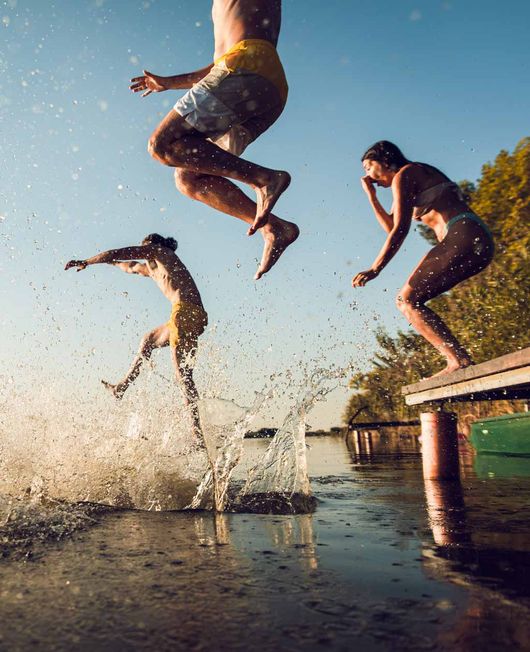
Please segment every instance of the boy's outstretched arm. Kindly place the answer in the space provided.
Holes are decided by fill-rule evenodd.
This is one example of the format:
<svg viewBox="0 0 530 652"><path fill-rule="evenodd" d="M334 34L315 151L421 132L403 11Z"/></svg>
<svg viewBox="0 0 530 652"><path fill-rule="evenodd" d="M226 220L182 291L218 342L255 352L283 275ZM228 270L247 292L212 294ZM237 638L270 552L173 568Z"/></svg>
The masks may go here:
<svg viewBox="0 0 530 652"><path fill-rule="evenodd" d="M130 90L135 93L142 92L142 97L145 97L154 92L162 92L168 90L188 89L205 77L210 71L214 64L210 63L209 65L199 70L190 73L168 76L164 76L156 75L146 70L143 71L143 75L131 79Z"/></svg>
<svg viewBox="0 0 530 652"><path fill-rule="evenodd" d="M89 265L98 264L110 264L122 261L133 261L137 258L144 259L155 256L158 251L157 247L153 245L142 245L111 250L100 253L86 260L70 260L65 267L65 271L75 266L79 272L84 269Z"/></svg>

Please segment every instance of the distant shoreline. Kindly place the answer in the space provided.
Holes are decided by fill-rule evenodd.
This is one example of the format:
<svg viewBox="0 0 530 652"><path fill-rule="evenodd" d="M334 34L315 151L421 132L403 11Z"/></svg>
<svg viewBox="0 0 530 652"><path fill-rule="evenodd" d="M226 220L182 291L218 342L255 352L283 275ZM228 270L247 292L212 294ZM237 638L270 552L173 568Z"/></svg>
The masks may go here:
<svg viewBox="0 0 530 652"><path fill-rule="evenodd" d="M243 438L247 439L272 439L280 428L262 428L256 431L248 431ZM344 431L344 427L333 427L327 430L306 431L306 437L321 436L335 436L339 435Z"/></svg>

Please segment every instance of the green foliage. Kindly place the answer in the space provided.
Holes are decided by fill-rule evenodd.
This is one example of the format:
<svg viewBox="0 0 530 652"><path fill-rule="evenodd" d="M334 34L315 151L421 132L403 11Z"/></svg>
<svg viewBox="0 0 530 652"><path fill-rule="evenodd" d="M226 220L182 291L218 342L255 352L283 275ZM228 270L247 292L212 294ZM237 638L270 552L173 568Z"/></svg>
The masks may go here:
<svg viewBox="0 0 530 652"><path fill-rule="evenodd" d="M461 185L472 209L486 222L494 235L496 246L495 258L489 267L479 275L461 284L448 293L432 301L429 305L442 317L473 356L477 363L530 345L530 323L527 303L530 296L529 254L530 236L530 138L524 138L512 153L501 151L494 162L483 166L481 176L476 185L464 180ZM368 372L356 375L351 381L351 386L355 391L348 404L345 415L346 422L364 405L358 420L384 420L409 418L416 412L406 407L400 393L401 387L433 373L441 367L439 356L429 344L412 331L400 332L393 338L381 330L377 336L378 350L371 361L372 367ZM429 242L433 242L431 231L424 228L421 233Z"/></svg>
<svg viewBox="0 0 530 652"><path fill-rule="evenodd" d="M383 328L376 333L378 351L372 359L372 367L368 372L356 374L352 379L350 385L355 391L349 402L346 415L346 421L363 407L358 419L362 421L404 419L410 418L416 413L405 405L400 393L402 386L416 381L420 377L433 373L436 353L426 341L411 332L398 332L397 337L391 337Z"/></svg>

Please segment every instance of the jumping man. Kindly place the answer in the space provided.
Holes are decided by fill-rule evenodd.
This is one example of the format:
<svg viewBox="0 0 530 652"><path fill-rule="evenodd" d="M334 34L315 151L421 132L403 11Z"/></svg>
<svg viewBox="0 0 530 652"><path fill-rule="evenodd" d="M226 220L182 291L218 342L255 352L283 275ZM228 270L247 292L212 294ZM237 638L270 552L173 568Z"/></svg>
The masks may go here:
<svg viewBox="0 0 530 652"><path fill-rule="evenodd" d="M202 438L197 404L198 396L192 373L192 368L199 337L204 331L208 320L198 289L189 272L175 252L178 243L172 238L165 238L158 234L150 234L142 241L141 246L132 246L103 252L85 260L70 260L65 267L66 271L75 266L79 272L89 265L105 263L118 267L127 273L150 277L173 306L169 321L151 331L144 336L138 353L124 379L115 385L101 381L120 400L127 388L139 375L143 362L149 359L153 350L170 345L177 379L181 385L185 401L191 412L195 435ZM136 258L145 260L145 263L137 262Z"/></svg>
<svg viewBox="0 0 530 652"><path fill-rule="evenodd" d="M281 0L214 0L212 12L215 43L214 63L192 73L163 77L144 71L144 75L132 79L131 90L144 96L165 90L190 89L176 104L155 130L149 141L148 152L161 163L175 168L175 184L181 193L249 223L248 236L260 230L264 240L262 260L255 276L256 281L273 266L284 251L300 234L297 226L272 214L275 203L291 182L289 172L270 169L239 158L247 146L262 134L278 119L286 103L288 88L283 68L276 50L281 22ZM245 183L255 190L257 198L256 204L233 183L231 179Z"/></svg>

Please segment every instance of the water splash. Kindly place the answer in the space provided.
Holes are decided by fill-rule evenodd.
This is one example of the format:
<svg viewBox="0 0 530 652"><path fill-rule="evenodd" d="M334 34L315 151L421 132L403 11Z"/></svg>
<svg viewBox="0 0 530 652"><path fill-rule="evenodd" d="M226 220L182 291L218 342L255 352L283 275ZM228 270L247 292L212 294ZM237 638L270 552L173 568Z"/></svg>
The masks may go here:
<svg viewBox="0 0 530 652"><path fill-rule="evenodd" d="M337 387L337 380L344 377L345 369L319 369L313 371L308 381L304 381L294 405L268 447L263 457L248 473L247 480L236 501L236 506L242 506L254 511L261 511L260 506L266 511L282 512L287 511L314 511L315 502L312 496L307 467L305 434L307 427L306 418L313 407Z"/></svg>
<svg viewBox="0 0 530 652"><path fill-rule="evenodd" d="M278 512L287 511L306 512L314 510L315 502L312 496L307 468L305 435L307 427L306 418L311 409L337 387L339 380L345 377L346 369L318 368L309 375L303 374L293 405L262 458L249 472L244 488L229 498L229 490L232 473L239 462L243 451L243 438L251 423L264 404L273 397L277 387L257 395L253 405L245 411L233 428L224 429L224 442L217 447L217 452L210 451L210 458L214 460L213 468L206 472L189 508L198 509L213 504L215 511L223 511L228 505L228 509L240 511L266 512L271 511Z"/></svg>
<svg viewBox="0 0 530 652"><path fill-rule="evenodd" d="M213 504L216 511L221 512L225 507L227 493L233 470L239 462L243 451L243 442L245 434L264 403L272 394L268 394L257 394L252 406L245 410L243 414L232 427L224 428L221 432L222 437L218 439L217 451L213 452L210 447L209 458L213 460L212 468L207 471L202 480L188 508L193 509L203 508L213 500Z"/></svg>
<svg viewBox="0 0 530 652"><path fill-rule="evenodd" d="M46 388L28 395L14 384L4 388L4 405L0 415L0 495L18 497L34 493L32 487L39 486L42 495L72 503L86 501L114 506L152 510L181 509L191 500L206 463L204 452L194 446L188 415L181 402L178 390L164 387L164 391L132 395L119 404L105 396L97 397L74 395L60 399Z"/></svg>
<svg viewBox="0 0 530 652"><path fill-rule="evenodd" d="M147 373L135 392L118 404L106 396L82 396L73 387L71 395L58 399L47 386L29 395L12 382L3 384L2 408L0 412L0 495L20 502L39 495L40 503L33 503L32 509L40 510L46 502L60 511L65 504L96 503L113 507L152 510L211 509L244 509L254 501L249 511L257 511L255 496L268 497L260 511L269 511L272 500L287 499L295 511L309 511L310 488L305 457L306 414L336 386L336 379L345 375L345 370L318 369L311 374L304 371L296 384L290 371L271 377L270 386L257 394L250 408L243 408L232 402L214 396L200 401L199 405L209 456L215 462L210 469L206 453L194 443L187 411L180 399L180 392L174 383L157 387L157 377ZM242 458L244 437L254 419L275 395L285 398L287 386L293 405L262 459L252 469L242 490L232 480L232 474Z"/></svg>

